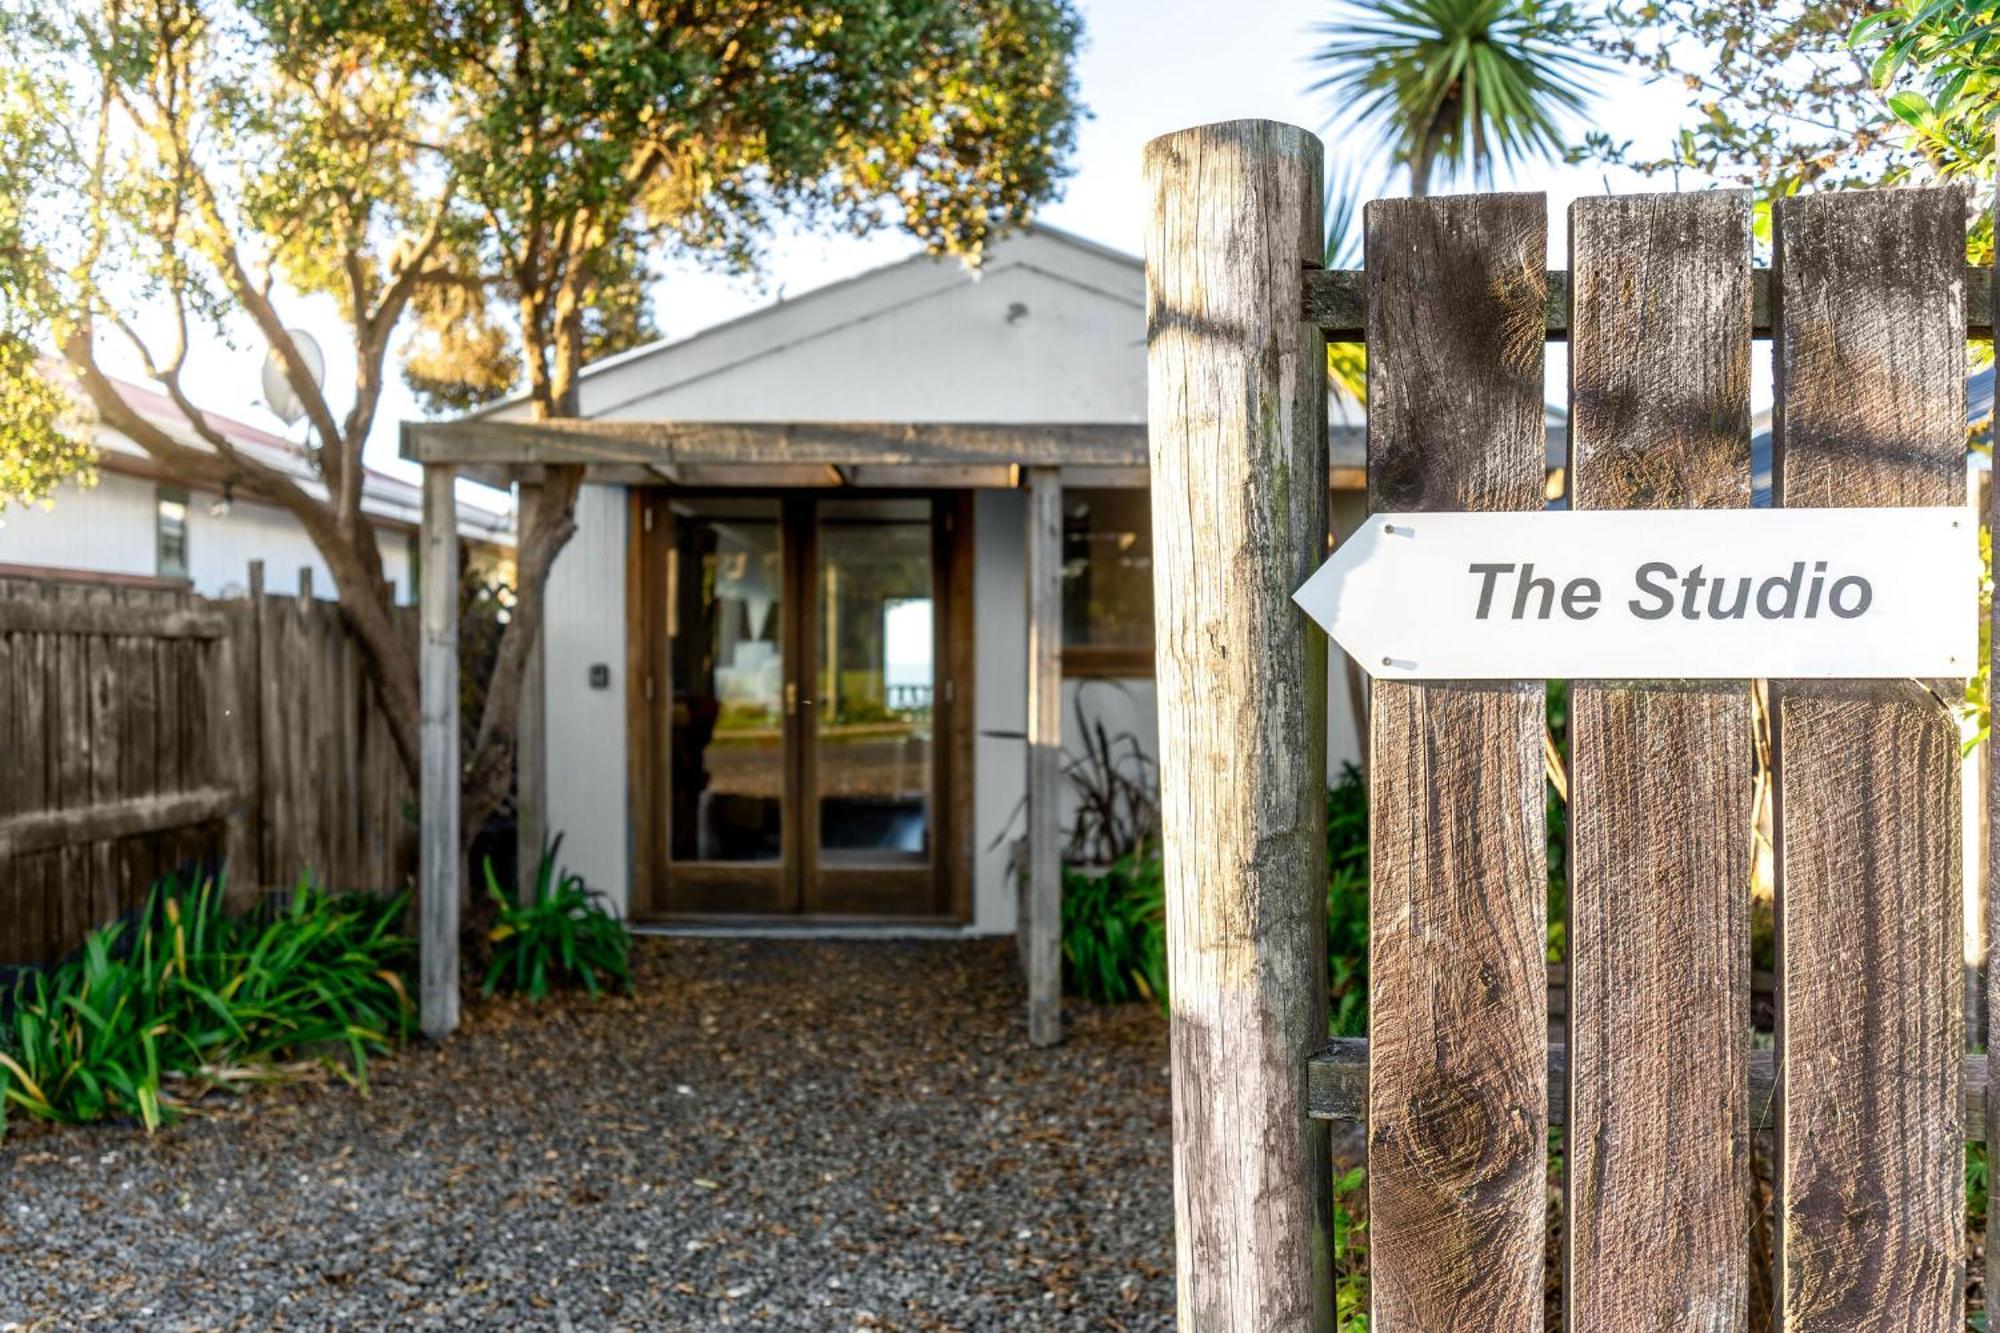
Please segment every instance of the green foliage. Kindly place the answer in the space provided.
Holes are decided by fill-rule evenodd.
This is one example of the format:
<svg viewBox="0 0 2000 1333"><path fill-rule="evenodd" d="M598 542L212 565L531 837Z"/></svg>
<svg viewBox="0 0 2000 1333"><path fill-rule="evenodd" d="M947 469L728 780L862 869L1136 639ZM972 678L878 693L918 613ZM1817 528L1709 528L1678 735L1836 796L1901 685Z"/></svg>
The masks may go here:
<svg viewBox="0 0 2000 1333"><path fill-rule="evenodd" d="M1902 129L1906 143L1941 180L1964 176L1990 177L1994 145L1993 118L2000 99L2000 0L1905 0L1860 16L1849 33L1849 45L1870 59L1867 76Z"/></svg>
<svg viewBox="0 0 2000 1333"><path fill-rule="evenodd" d="M1336 1305L1334 1333L1365 1333L1369 1326L1370 1300L1366 1227L1366 1167L1356 1166L1334 1179L1332 1193L1333 1255Z"/></svg>
<svg viewBox="0 0 2000 1333"><path fill-rule="evenodd" d="M4 315L0 315L0 512L12 504L49 503L59 482L73 478L80 485L94 484L94 452L76 433L76 405L67 388L66 378L47 365L28 338L7 330Z"/></svg>
<svg viewBox="0 0 2000 1333"><path fill-rule="evenodd" d="M241 916L225 914L221 887L212 879L188 886L170 879L155 888L137 918L92 932L77 955L51 968L25 974L0 1003L0 1132L9 1107L41 1119L78 1123L119 1115L136 1117L150 1130L171 1118L177 1107L211 1090L235 1088L281 1075L285 1062L310 1060L365 1088L367 1060L409 1036L414 1012L403 977L415 948L398 930L404 898L331 897L302 882L288 905Z"/></svg>
<svg viewBox="0 0 2000 1333"><path fill-rule="evenodd" d="M1394 162L1409 169L1413 194L1427 194L1435 176L1490 181L1494 166L1563 152L1560 116L1583 112L1598 63L1578 48L1593 20L1566 0L1547 5L1538 0L1341 0L1332 20L1315 26L1326 40L1311 58L1325 72L1308 90L1326 92L1341 109L1337 124L1370 129L1388 141Z"/></svg>
<svg viewBox="0 0 2000 1333"><path fill-rule="evenodd" d="M1063 868L1062 936L1064 984L1066 991L1106 1004L1144 999L1164 1002L1166 996L1164 902L1161 860L1141 849L1096 872Z"/></svg>
<svg viewBox="0 0 2000 1333"><path fill-rule="evenodd" d="M1708 0L1609 0L1605 22L1590 38L1599 53L1618 65L1685 89L1688 111L1669 152L1639 152L1599 131L1587 135L1579 155L1651 173L1691 173L1756 189L1765 202L1809 186L1863 185L1881 182L1907 167L1881 103L1870 90L1865 68L1846 47L1848 30L1874 6L1869 0L1749 0L1725 5Z"/></svg>
<svg viewBox="0 0 2000 1333"><path fill-rule="evenodd" d="M1367 1036L1369 939L1368 805L1366 788L1357 769L1350 763L1327 793L1326 837L1329 874L1326 907L1330 1032L1334 1036Z"/></svg>
<svg viewBox="0 0 2000 1333"><path fill-rule="evenodd" d="M486 889L498 912L487 938L494 949L481 990L488 996L503 988L538 1003L556 988L581 988L594 998L606 987L629 992L632 986L629 963L630 935L622 922L604 906L601 895L589 889L579 875L558 869L557 860L562 839L559 835L544 853L539 864L531 897L524 902L516 886L499 884L490 859L485 864Z"/></svg>
<svg viewBox="0 0 2000 1333"><path fill-rule="evenodd" d="M1167 992L1163 864L1157 849L1145 845L1096 872L1065 867L1062 932L1065 988L1096 1002L1117 1003L1144 999L1165 1003ZM1326 833L1329 865L1326 911L1332 1032L1336 1035L1364 1035L1367 1021L1368 906L1367 881L1367 796L1359 772L1350 764L1328 793Z"/></svg>

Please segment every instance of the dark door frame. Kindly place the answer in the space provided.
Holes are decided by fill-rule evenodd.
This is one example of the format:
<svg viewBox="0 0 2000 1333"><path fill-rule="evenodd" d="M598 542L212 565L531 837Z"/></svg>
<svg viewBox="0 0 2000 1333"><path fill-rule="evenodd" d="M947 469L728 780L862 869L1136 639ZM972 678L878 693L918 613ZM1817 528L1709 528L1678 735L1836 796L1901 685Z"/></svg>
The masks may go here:
<svg viewBox="0 0 2000 1333"><path fill-rule="evenodd" d="M661 486L631 488L626 562L628 791L630 822L631 916L648 922L820 926L830 924L960 924L971 920L973 752L973 545L971 492L962 490L716 489ZM811 666L806 637L814 633L818 600L812 586L817 498L927 498L932 502L935 660L938 666L934 698L933 853L929 867L931 911L887 914L858 910L845 894L825 887L847 877L852 889L864 889L874 866L824 870L818 865ZM787 810L781 860L773 865L770 905L754 911L674 911L668 905L666 877L691 875L751 888L763 874L711 863L671 863L669 819L673 695L668 630L667 548L672 530L664 506L675 496L773 497L780 501L787 589L781 624L786 695L783 798Z"/></svg>

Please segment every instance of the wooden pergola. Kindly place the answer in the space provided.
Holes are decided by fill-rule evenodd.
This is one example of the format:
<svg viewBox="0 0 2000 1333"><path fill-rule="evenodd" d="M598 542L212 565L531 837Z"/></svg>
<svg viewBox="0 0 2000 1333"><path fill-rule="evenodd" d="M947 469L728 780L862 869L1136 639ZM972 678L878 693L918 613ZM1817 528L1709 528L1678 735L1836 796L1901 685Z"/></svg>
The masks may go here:
<svg viewBox="0 0 2000 1333"><path fill-rule="evenodd" d="M583 465L587 482L627 486L828 488L1025 489L1029 496L1026 550L1028 644L1026 762L1028 887L1025 925L1029 1036L1038 1045L1061 1039L1060 985L1061 587L1062 493L1065 486L1145 487L1148 475L1146 427L1138 424L773 422L682 422L573 419L553 422L478 420L404 425L401 449L424 468L421 588L422 753L420 866L421 1020L425 1035L442 1039L458 1026L460 854L457 584L459 580L454 484L459 476L500 487L538 484L546 467ZM531 668L524 694L517 761L524 866L539 856L543 836L545 756L539 672Z"/></svg>

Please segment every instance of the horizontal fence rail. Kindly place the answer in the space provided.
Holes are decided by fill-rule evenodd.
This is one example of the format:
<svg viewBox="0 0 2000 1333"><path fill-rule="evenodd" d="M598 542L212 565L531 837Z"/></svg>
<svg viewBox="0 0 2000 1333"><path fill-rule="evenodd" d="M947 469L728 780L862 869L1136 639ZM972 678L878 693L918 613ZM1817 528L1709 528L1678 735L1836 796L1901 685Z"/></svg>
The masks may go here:
<svg viewBox="0 0 2000 1333"><path fill-rule="evenodd" d="M1319 327L1328 342L1364 342L1367 317L1367 271L1314 269L1306 271L1303 289L1305 318ZM1993 338L1992 268L1966 265L1964 276L1967 338L1988 339ZM1568 270L1547 270L1546 275L1545 322L1548 341L1567 342L1570 333L1571 275ZM1753 338L1768 339L1772 336L1770 268L1753 268Z"/></svg>
<svg viewBox="0 0 2000 1333"><path fill-rule="evenodd" d="M1308 1093L1310 1115L1318 1121L1365 1123L1368 1091L1368 1041L1364 1038L1336 1038L1309 1062ZM1774 1129L1775 1052L1767 1048L1747 1051L1750 1126L1756 1130ZM1965 1057L1962 1097L1965 1142L1985 1143L1988 1076L1986 1056L1979 1054ZM1548 1046L1548 1116L1550 1125L1566 1125L1569 1070L1567 1050L1561 1043Z"/></svg>

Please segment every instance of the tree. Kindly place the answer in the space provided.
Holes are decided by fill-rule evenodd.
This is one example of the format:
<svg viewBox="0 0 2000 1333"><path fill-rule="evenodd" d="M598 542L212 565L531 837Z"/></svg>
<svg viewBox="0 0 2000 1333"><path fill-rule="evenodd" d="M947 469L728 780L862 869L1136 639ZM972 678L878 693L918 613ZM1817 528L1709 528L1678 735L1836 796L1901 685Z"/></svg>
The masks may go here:
<svg viewBox="0 0 2000 1333"><path fill-rule="evenodd" d="M1651 173L1685 172L1754 189L1764 201L1816 185L1855 186L1884 183L1906 173L1913 159L1872 85L1868 61L1849 45L1849 33L1878 4L1871 0L1611 0L1605 24L1590 37L1602 57L1686 88L1690 113L1665 153L1642 153L1600 131L1587 134L1578 155Z"/></svg>
<svg viewBox="0 0 2000 1333"><path fill-rule="evenodd" d="M538 418L576 414L578 375L588 358L645 337L651 264L667 251L746 269L779 215L861 232L898 226L934 250L976 258L990 233L1021 222L1060 185L1078 112L1071 64L1081 28L1068 0L629 0L578 6L563 0L104 0L60 7L0 0L10 70L0 80L0 504L37 499L88 458L65 414L74 396L178 474L286 509L308 532L326 561L408 769L418 766L418 671L414 646L395 630L379 556L360 507L363 446L373 428L392 347L409 382L434 408L459 409L521 389ZM553 467L521 506L515 604L465 759L467 839L509 790L520 682L550 565L572 533L580 468ZM187 398L181 378L200 335L249 331L272 349L310 419L323 486L306 486L234 450ZM279 311L286 294L331 296L348 326L359 374L343 409L314 383ZM114 341L129 348L208 448L190 447L127 408L99 360ZM70 384L53 383L42 350L59 350Z"/></svg>
<svg viewBox="0 0 2000 1333"><path fill-rule="evenodd" d="M1311 58L1325 72L1308 89L1330 93L1337 103L1337 123L1371 129L1387 141L1395 163L1408 169L1412 194L1427 195L1436 177L1490 180L1495 165L1563 151L1559 116L1583 111L1595 62L1574 48L1590 24L1567 0L1548 8L1534 0L1356 0L1338 5L1335 19L1315 27L1327 39Z"/></svg>
<svg viewBox="0 0 2000 1333"><path fill-rule="evenodd" d="M1854 25L1847 42L1862 58L1872 52L1868 75L1887 112L1903 123L1905 148L1939 180L1993 175L1994 117L2000 110L2000 0L1962 0L1959 4L1907 3L1872 12Z"/></svg>

